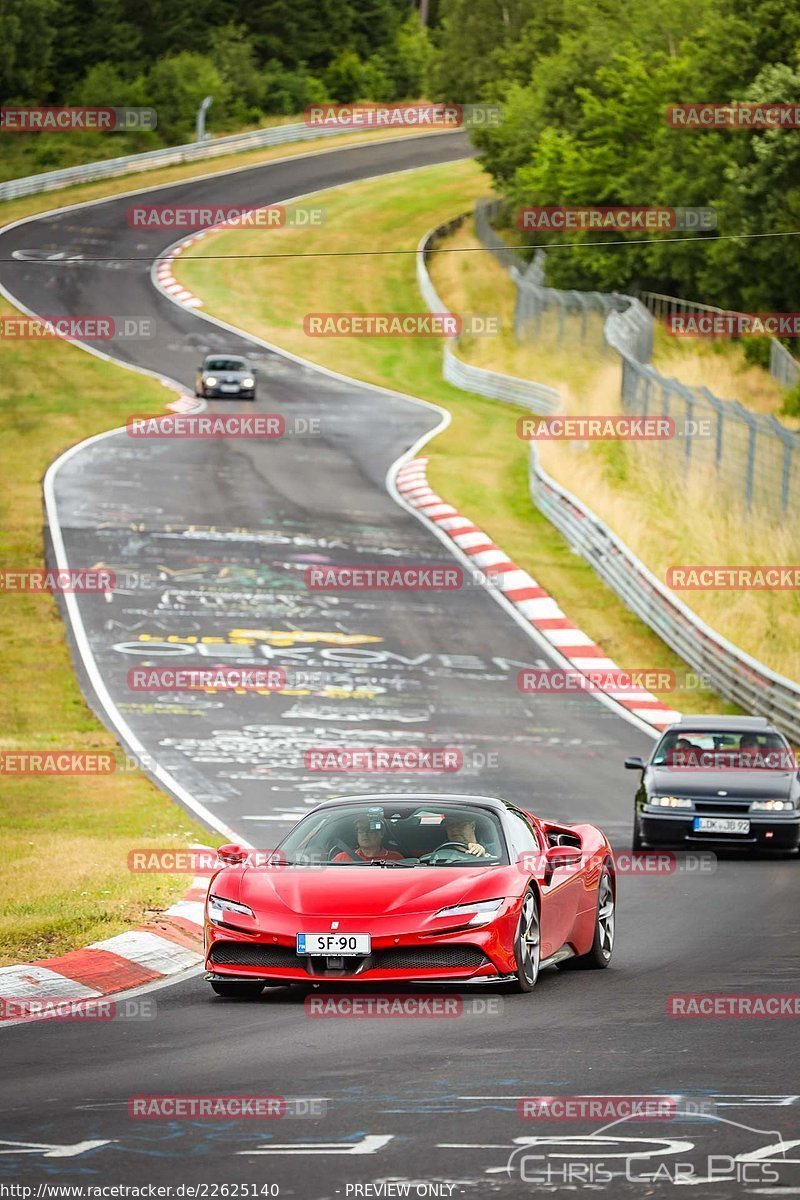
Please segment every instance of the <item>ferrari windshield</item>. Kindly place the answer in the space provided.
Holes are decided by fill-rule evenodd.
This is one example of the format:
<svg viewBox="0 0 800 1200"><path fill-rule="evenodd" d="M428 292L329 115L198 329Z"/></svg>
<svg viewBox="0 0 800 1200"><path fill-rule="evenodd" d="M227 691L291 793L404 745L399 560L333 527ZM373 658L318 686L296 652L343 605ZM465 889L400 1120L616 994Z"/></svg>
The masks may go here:
<svg viewBox="0 0 800 1200"><path fill-rule="evenodd" d="M794 757L788 743L776 732L733 731L717 732L708 730L696 731L688 729L667 733L657 747L652 761L653 765L672 768L721 770L730 769L754 769L793 770L797 769Z"/></svg>
<svg viewBox="0 0 800 1200"><path fill-rule="evenodd" d="M509 863L508 855L499 818L489 809L467 803L437 805L436 800L403 802L391 800L384 803L376 801L339 805L308 815L281 844L277 851L287 863L326 863L336 866L380 867L402 869L451 866L478 867Z"/></svg>

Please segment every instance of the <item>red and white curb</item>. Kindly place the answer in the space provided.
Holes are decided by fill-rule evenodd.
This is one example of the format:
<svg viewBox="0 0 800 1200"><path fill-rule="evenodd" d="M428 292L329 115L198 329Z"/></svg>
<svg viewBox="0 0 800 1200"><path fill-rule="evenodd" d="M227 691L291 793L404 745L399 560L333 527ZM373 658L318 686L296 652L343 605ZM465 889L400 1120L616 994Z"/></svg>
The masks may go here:
<svg viewBox="0 0 800 1200"><path fill-rule="evenodd" d="M567 618L554 599L525 571L512 562L504 551L483 531L434 492L427 481L427 457L412 459L399 468L396 477L396 486L403 499L422 516L446 533L459 549L470 557L479 570L497 578L499 589L524 617L576 671L620 671L618 667L593 640ZM605 689L606 694L635 716L661 730L681 717L681 713L667 706L648 690Z"/></svg>
<svg viewBox="0 0 800 1200"><path fill-rule="evenodd" d="M195 876L184 898L173 904L157 917L133 929L56 957L23 964L0 967L0 1021L18 1019L18 1008L29 1012L32 1001L81 1001L92 1000L161 980L202 964L204 905L209 883L208 876ZM214 853L209 847L193 847Z"/></svg>
<svg viewBox="0 0 800 1200"><path fill-rule="evenodd" d="M203 237L206 231L202 231L183 240L177 245L172 247L164 257L158 260L158 265L156 269L156 279L163 290L171 297L187 307L196 308L202 307L203 301L194 295L174 278L172 265L174 260L184 247L189 245Z"/></svg>

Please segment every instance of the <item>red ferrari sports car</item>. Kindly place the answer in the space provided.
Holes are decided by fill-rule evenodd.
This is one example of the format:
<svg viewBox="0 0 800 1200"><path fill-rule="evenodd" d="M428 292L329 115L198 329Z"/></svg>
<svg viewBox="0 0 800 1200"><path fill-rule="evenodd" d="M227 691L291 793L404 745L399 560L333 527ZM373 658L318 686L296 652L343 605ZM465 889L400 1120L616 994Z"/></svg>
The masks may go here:
<svg viewBox="0 0 800 1200"><path fill-rule="evenodd" d="M604 834L591 824L561 825L544 821L504 800L481 796L388 794L331 800L316 807L298 823L264 865L252 865L247 848L229 844L218 851L224 866L210 881L205 923L207 979L217 994L230 997L257 996L265 986L393 983L434 984L501 984L523 992L532 990L541 967L605 968L610 961L614 943L616 882L611 848Z"/></svg>

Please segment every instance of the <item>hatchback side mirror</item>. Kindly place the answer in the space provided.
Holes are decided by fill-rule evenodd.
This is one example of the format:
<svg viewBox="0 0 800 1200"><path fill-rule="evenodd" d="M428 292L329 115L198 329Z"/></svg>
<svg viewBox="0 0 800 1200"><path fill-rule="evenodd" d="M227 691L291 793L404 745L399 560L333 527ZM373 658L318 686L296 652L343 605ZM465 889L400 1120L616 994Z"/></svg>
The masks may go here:
<svg viewBox="0 0 800 1200"><path fill-rule="evenodd" d="M626 758L624 765L626 769L634 769L645 770L645 764L643 760L640 756L633 756Z"/></svg>

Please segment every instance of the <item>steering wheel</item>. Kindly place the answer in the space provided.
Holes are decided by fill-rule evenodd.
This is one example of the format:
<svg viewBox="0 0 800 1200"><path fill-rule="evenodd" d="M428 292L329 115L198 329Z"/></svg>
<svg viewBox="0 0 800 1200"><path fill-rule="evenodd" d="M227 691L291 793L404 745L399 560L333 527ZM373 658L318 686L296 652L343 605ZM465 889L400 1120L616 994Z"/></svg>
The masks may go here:
<svg viewBox="0 0 800 1200"><path fill-rule="evenodd" d="M441 844L427 854L421 856L420 861L430 864L431 860L441 851L451 849L456 851L463 855L468 855L472 858L483 857L470 855L464 843L454 842L446 842Z"/></svg>

